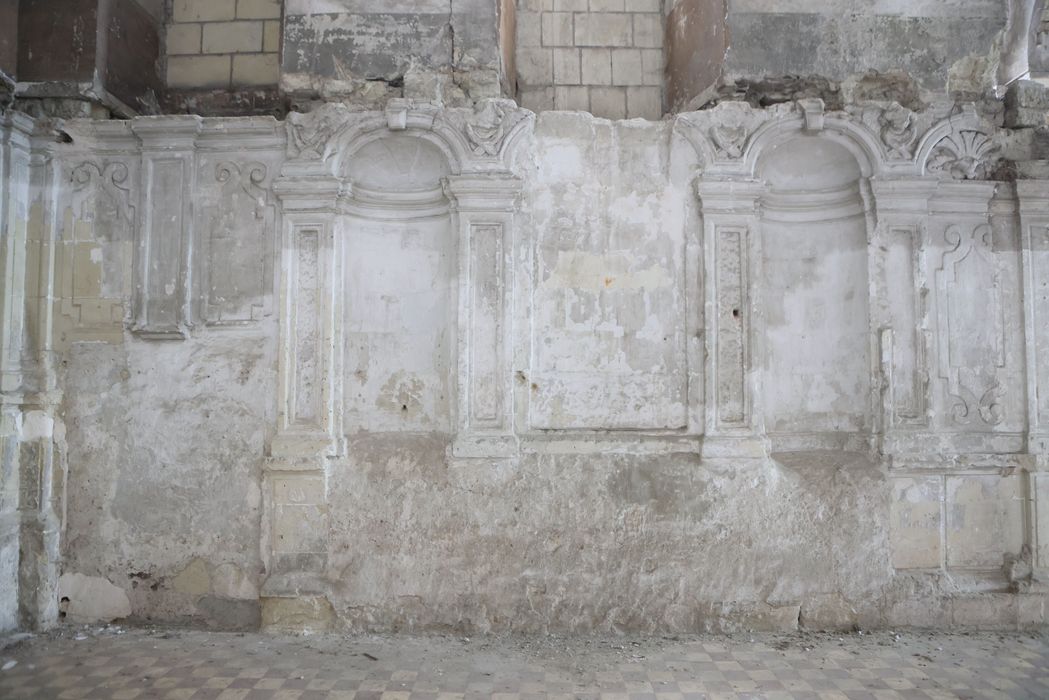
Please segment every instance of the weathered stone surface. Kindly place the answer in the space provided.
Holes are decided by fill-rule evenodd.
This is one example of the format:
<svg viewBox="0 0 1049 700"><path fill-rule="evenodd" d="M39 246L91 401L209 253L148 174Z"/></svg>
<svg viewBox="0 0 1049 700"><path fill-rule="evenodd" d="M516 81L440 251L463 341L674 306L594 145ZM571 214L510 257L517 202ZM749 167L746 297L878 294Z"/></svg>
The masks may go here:
<svg viewBox="0 0 1049 700"><path fill-rule="evenodd" d="M729 47L725 62L725 74L727 79L782 75L814 75L838 81L871 70L888 71L902 66L928 90L944 90L951 65L973 53L989 53L996 35L1005 25L1005 12L1000 3L962 1L949 3L908 3L883 10L853 1L831 3L810 1L793 3L790 12L777 11L774 5L757 0L732 3L727 16ZM859 12L848 12L850 6Z"/></svg>
<svg viewBox="0 0 1049 700"><path fill-rule="evenodd" d="M108 622L130 616L132 611L127 593L103 577L89 576L77 573L65 573L60 578L58 584L58 595L61 603L60 612L65 613L63 618L75 623Z"/></svg>
<svg viewBox="0 0 1049 700"><path fill-rule="evenodd" d="M325 632L332 628L335 618L334 612L330 603L326 598L305 596L294 598L281 598L265 597L261 599L261 623L264 629L273 631L298 633Z"/></svg>
<svg viewBox="0 0 1049 700"><path fill-rule="evenodd" d="M500 96L507 68L501 48L499 0L467 0L384 3L382 7L362 2L332 3L325 0L302 0L289 4L284 17L281 87L292 94L356 95L369 80L387 86L391 96L403 96L424 99L440 99L453 104L458 100ZM441 78L447 86L420 93L408 93L407 75L419 72Z"/></svg>
<svg viewBox="0 0 1049 700"><path fill-rule="evenodd" d="M331 104L287 120L174 117L62 124L72 143L35 138L28 118L3 122L4 234L5 293L3 350L18 372L3 419L1 512L21 519L6 531L4 573L17 578L22 615L48 619L61 547L63 572L112 581L136 617L245 629L671 632L818 629L896 625L1037 625L1046 554L1047 378L1043 358L1049 191L1040 181L1000 182L1000 161L1031 149L968 106L914 109L875 99L838 112L809 97L760 109L735 101L661 122L603 120L579 113L533 115L502 99L458 109L394 99L375 112Z"/></svg>
<svg viewBox="0 0 1049 700"><path fill-rule="evenodd" d="M1049 86L1029 80L1021 80L1011 84L1005 96L1005 125L1010 128L1020 128L1043 127L1049 126Z"/></svg>

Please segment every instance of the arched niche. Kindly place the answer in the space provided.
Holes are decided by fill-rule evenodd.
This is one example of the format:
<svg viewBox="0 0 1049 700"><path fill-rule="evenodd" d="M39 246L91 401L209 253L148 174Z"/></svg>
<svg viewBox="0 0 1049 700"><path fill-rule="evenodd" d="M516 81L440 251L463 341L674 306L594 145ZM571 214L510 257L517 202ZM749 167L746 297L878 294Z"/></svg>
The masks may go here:
<svg viewBox="0 0 1049 700"><path fill-rule="evenodd" d="M434 144L408 133L385 132L378 138L367 141L344 161L343 181L349 183L349 195L343 207L344 300L343 425L346 432L453 432L455 425L457 370L458 238L442 183L451 172L446 155Z"/></svg>
<svg viewBox="0 0 1049 700"><path fill-rule="evenodd" d="M840 445L844 436L869 434L872 428L867 209L861 189L863 170L857 158L844 145L820 136L799 135L764 151L756 164L756 175L765 183L761 201L760 282L757 286L761 344L764 348L760 387L764 424L776 451L778 438L791 445L791 436L808 435L807 446L820 446L819 437L831 438L829 445Z"/></svg>

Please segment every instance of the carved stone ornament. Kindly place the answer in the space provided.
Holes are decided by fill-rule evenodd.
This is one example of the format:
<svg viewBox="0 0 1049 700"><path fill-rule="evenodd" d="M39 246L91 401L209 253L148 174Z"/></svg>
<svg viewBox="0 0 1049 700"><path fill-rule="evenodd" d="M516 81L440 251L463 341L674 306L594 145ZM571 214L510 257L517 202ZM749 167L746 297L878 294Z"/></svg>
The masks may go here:
<svg viewBox="0 0 1049 700"><path fill-rule="evenodd" d="M231 182L257 203L256 218L261 218L257 210L266 204L265 200L266 196L265 191L259 187L265 180L267 173L266 165L260 162L253 162L247 163L242 166L232 161L223 161L216 166L216 181L220 183ZM244 177L245 172L248 177Z"/></svg>
<svg viewBox="0 0 1049 700"><path fill-rule="evenodd" d="M346 124L346 109L340 105L327 104L312 112L306 113L291 113L287 115L286 124L288 136L287 145L289 156L301 160L321 160L327 157L327 148L332 139Z"/></svg>
<svg viewBox="0 0 1049 700"><path fill-rule="evenodd" d="M880 134L881 139L886 146L891 156L903 159L910 159L913 154L913 146L917 137L917 127L914 113L894 101L879 114Z"/></svg>
<svg viewBox="0 0 1049 700"><path fill-rule="evenodd" d="M497 100L486 100L481 103L471 117L467 118L464 125L464 131L473 153L478 156L497 156L511 130L523 116L515 115Z"/></svg>
<svg viewBox="0 0 1049 700"><path fill-rule="evenodd" d="M993 427L1003 422L1004 412L1001 400L1004 394L998 375L1005 366L1005 326L998 268L992 252L992 228L985 223L975 227L950 226L943 236L947 246L936 274L938 288L940 373L945 380L951 416L956 425L969 425L979 422Z"/></svg>
<svg viewBox="0 0 1049 700"><path fill-rule="evenodd" d="M932 150L928 160L927 168L929 172L946 175L958 180L986 180L992 175L998 160L999 149L985 133L974 129L960 130L941 139Z"/></svg>
<svg viewBox="0 0 1049 700"><path fill-rule="evenodd" d="M822 99L816 98L807 98L796 101L802 114L804 122L804 130L809 133L816 133L823 130L825 123L825 105Z"/></svg>
<svg viewBox="0 0 1049 700"><path fill-rule="evenodd" d="M133 225L135 207L131 203L131 192L128 185L129 173L127 165L121 162L110 162L101 167L95 162L85 161L74 168L70 175L76 191L84 190L92 186L98 186L105 201L118 217L121 223L129 228Z"/></svg>
<svg viewBox="0 0 1049 700"><path fill-rule="evenodd" d="M710 127L709 135L717 150L718 155L734 159L742 157L748 134L744 111L740 108L726 108L721 112L719 122Z"/></svg>

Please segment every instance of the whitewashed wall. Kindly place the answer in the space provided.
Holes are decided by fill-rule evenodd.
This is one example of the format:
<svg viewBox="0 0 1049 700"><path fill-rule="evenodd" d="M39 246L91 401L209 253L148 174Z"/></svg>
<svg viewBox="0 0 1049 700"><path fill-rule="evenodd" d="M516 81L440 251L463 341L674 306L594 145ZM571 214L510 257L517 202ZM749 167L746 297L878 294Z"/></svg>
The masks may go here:
<svg viewBox="0 0 1049 700"><path fill-rule="evenodd" d="M5 329L48 360L42 368L10 350L3 357L23 377L5 385L5 446L38 439L56 455L51 473L68 608L90 619L79 582L107 580L111 597L143 618L196 618L221 627L496 630L674 630L975 624L1015 627L1045 622L1049 470L1049 187L1042 181L994 182L1002 134L971 110L902 115L898 105L871 104L834 114L814 100L759 111L735 103L661 122L610 122L575 113L530 114L505 101L484 101L475 112L391 102L383 113L329 106L287 120L177 117L62 124L72 143L57 143L30 123L5 126L4 164L33 156L42 186L22 190L29 206L5 211L5 251L44 241L34 278L6 277L5 294L37 295L49 314L39 336L18 330L15 307L5 301ZM25 452L5 447L4 512L43 508L16 487L30 464ZM21 396L31 369L55 387L40 410ZM31 409L54 421L54 430L26 432ZM5 169L5 193L27 181ZM34 614L47 621L59 607L51 600ZM5 270L25 265L8 252Z"/></svg>

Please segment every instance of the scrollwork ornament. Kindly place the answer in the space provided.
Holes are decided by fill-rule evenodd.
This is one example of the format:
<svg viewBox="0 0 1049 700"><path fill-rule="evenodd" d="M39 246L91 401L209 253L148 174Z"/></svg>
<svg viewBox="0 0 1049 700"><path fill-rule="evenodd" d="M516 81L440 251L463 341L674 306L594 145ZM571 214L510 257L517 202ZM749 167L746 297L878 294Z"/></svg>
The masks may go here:
<svg viewBox="0 0 1049 700"><path fill-rule="evenodd" d="M95 186L101 191L100 195L118 216L125 226L130 227L134 220L135 208L132 203L132 195L129 183L130 176L127 164L119 161L115 161L100 165L92 161L85 161L72 169L70 176L74 191L80 193Z"/></svg>
<svg viewBox="0 0 1049 700"><path fill-rule="evenodd" d="M216 181L241 190L256 203L256 218L262 218L262 210L266 205L266 197L265 190L262 185L267 175L267 168L265 164L255 161L247 163L242 166L232 161L222 161L216 167Z"/></svg>

